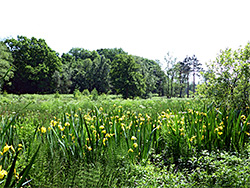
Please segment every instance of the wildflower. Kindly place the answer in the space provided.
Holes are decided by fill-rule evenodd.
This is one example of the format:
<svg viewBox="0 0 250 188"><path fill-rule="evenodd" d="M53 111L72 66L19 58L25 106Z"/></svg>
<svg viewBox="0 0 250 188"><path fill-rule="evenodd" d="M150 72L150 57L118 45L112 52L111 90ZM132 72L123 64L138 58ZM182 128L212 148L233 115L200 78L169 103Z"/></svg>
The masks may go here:
<svg viewBox="0 0 250 188"><path fill-rule="evenodd" d="M62 135L62 139L66 138L65 137L65 135Z"/></svg>
<svg viewBox="0 0 250 188"><path fill-rule="evenodd" d="M106 138L103 138L103 144L105 147L106 143L105 142L109 139Z"/></svg>
<svg viewBox="0 0 250 188"><path fill-rule="evenodd" d="M90 147L91 146L87 147L88 151L91 151L93 149Z"/></svg>
<svg viewBox="0 0 250 188"><path fill-rule="evenodd" d="M133 149L130 148L128 151L128 154L130 152L134 152Z"/></svg>
<svg viewBox="0 0 250 188"><path fill-rule="evenodd" d="M218 129L223 130L223 127L221 126L219 126Z"/></svg>
<svg viewBox="0 0 250 188"><path fill-rule="evenodd" d="M190 142L192 142L196 137L197 136L193 136L190 138Z"/></svg>
<svg viewBox="0 0 250 188"><path fill-rule="evenodd" d="M100 133L106 134L106 130L104 130Z"/></svg>
<svg viewBox="0 0 250 188"><path fill-rule="evenodd" d="M135 143L133 145L134 148L138 147L138 145L139 144Z"/></svg>
<svg viewBox="0 0 250 188"><path fill-rule="evenodd" d="M222 132L218 132L219 135L222 135L224 133Z"/></svg>
<svg viewBox="0 0 250 188"><path fill-rule="evenodd" d="M55 126L57 123L57 121L51 120L50 124L51 126Z"/></svg>
<svg viewBox="0 0 250 188"><path fill-rule="evenodd" d="M104 129L104 126L102 125L98 128L100 129Z"/></svg>
<svg viewBox="0 0 250 188"><path fill-rule="evenodd" d="M106 138L109 137L110 139L111 136L108 132L105 136Z"/></svg>
<svg viewBox="0 0 250 188"><path fill-rule="evenodd" d="M76 114L73 116L77 118L79 116Z"/></svg>
<svg viewBox="0 0 250 188"><path fill-rule="evenodd" d="M46 133L46 129L43 125L41 128L41 132L44 133Z"/></svg>
<svg viewBox="0 0 250 188"><path fill-rule="evenodd" d="M103 111L103 108L101 107L100 106L99 111Z"/></svg>
<svg viewBox="0 0 250 188"><path fill-rule="evenodd" d="M248 135L246 136L250 136L250 133L249 133L245 131L245 133Z"/></svg>
<svg viewBox="0 0 250 188"><path fill-rule="evenodd" d="M146 118L149 120L151 117L147 114L146 113Z"/></svg>
<svg viewBox="0 0 250 188"><path fill-rule="evenodd" d="M5 145L3 149L3 153L9 152L8 151L10 148L11 147L6 144L6 147Z"/></svg>
<svg viewBox="0 0 250 188"><path fill-rule="evenodd" d="M241 115L241 119L244 119L242 120L246 119L246 116L245 115Z"/></svg>
<svg viewBox="0 0 250 188"><path fill-rule="evenodd" d="M158 130L162 127L159 125L155 128Z"/></svg>
<svg viewBox="0 0 250 188"><path fill-rule="evenodd" d="M204 135L202 135L201 140L205 139L204 138Z"/></svg>
<svg viewBox="0 0 250 188"><path fill-rule="evenodd" d="M65 123L65 127L68 126L70 126L70 124L71 123L67 122Z"/></svg>
<svg viewBox="0 0 250 188"><path fill-rule="evenodd" d="M181 132L184 131L184 127L180 128L182 129L179 129Z"/></svg>
<svg viewBox="0 0 250 188"><path fill-rule="evenodd" d="M3 179L6 174L7 176L7 171L2 169L2 165L0 165L0 179Z"/></svg>
<svg viewBox="0 0 250 188"><path fill-rule="evenodd" d="M122 108L122 106L118 106L118 108Z"/></svg>
<svg viewBox="0 0 250 188"><path fill-rule="evenodd" d="M145 121L145 118L141 117L140 120L141 121Z"/></svg>
<svg viewBox="0 0 250 188"><path fill-rule="evenodd" d="M131 140L137 140L137 139L134 135L133 137L132 135Z"/></svg>
<svg viewBox="0 0 250 188"><path fill-rule="evenodd" d="M158 122L158 124L162 125L162 123L159 119Z"/></svg>
<svg viewBox="0 0 250 188"><path fill-rule="evenodd" d="M64 131L65 127L62 127L59 123L58 128L62 131Z"/></svg>
<svg viewBox="0 0 250 188"><path fill-rule="evenodd" d="M16 177L16 179L19 179L19 175L20 174L16 173L16 169L14 167L14 173Z"/></svg>
<svg viewBox="0 0 250 188"><path fill-rule="evenodd" d="M203 125L203 129L207 128L206 127L206 125Z"/></svg>

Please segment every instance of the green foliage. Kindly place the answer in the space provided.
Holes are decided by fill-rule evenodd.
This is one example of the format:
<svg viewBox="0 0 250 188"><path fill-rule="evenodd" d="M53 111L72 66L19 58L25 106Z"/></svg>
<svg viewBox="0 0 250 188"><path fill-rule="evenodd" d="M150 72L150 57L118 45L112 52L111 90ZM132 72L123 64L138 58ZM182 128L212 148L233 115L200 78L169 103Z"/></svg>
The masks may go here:
<svg viewBox="0 0 250 188"><path fill-rule="evenodd" d="M136 64L134 58L130 55L125 55L121 54L123 55L117 55L112 63L110 75L111 75L111 81L114 88L118 94L122 94L125 99L132 97L132 98L136 96L141 96L144 94L145 88L145 82L141 74L137 72L139 68L140 68L138 64Z"/></svg>
<svg viewBox="0 0 250 188"><path fill-rule="evenodd" d="M129 54L122 49L121 48L117 49L119 48L114 48L112 49L100 49L96 50L97 52L100 56L104 56L105 58L110 60L111 63L115 58L115 56L121 54L127 55Z"/></svg>
<svg viewBox="0 0 250 188"><path fill-rule="evenodd" d="M11 52L10 52L5 44L1 41L0 42L0 92L5 82L6 85L6 83L10 84L10 82L8 82L14 75L12 67L13 59Z"/></svg>
<svg viewBox="0 0 250 188"><path fill-rule="evenodd" d="M98 99L98 91L94 88L91 92L91 99L95 101Z"/></svg>
<svg viewBox="0 0 250 188"><path fill-rule="evenodd" d="M60 95L58 91L57 90L54 96L54 98L60 98Z"/></svg>
<svg viewBox="0 0 250 188"><path fill-rule="evenodd" d="M250 171L249 164L250 163L248 155L249 155L249 149L245 150L245 154L240 153L218 152L211 152L203 151L201 155L192 157L189 161L193 168L191 172L189 172L189 176L188 180L195 182L195 187L212 187L216 186L223 187L249 187L250 183L250 179L248 175Z"/></svg>
<svg viewBox="0 0 250 188"><path fill-rule="evenodd" d="M13 64L15 68L14 77L12 81L12 86L8 89L14 93L50 93L54 91L55 85L52 81L52 77L55 71L60 71L61 61L57 53L47 46L45 40L41 39L37 40L37 39L33 37L29 39L23 36L18 36L17 40L13 39L6 39L5 43L9 49L12 53L14 60Z"/></svg>
<svg viewBox="0 0 250 188"><path fill-rule="evenodd" d="M90 94L89 90L88 89L84 89L82 93L83 96L89 96Z"/></svg>
<svg viewBox="0 0 250 188"><path fill-rule="evenodd" d="M208 71L204 75L206 79L204 83L199 86L199 95L206 98L210 101L214 101L217 105L221 105L226 106L229 108L243 109L250 104L249 96L250 86L249 77L250 79L250 69L249 65L250 53L250 42L245 47L234 51L232 49L228 49L221 51L215 61L208 65Z"/></svg>
<svg viewBox="0 0 250 188"><path fill-rule="evenodd" d="M76 99L76 100L81 98L81 94L82 95L80 91L78 90L80 89L75 89L73 93L74 99Z"/></svg>
<svg viewBox="0 0 250 188"><path fill-rule="evenodd" d="M6 143L15 149L15 153L10 149L2 155L2 169L14 175L13 161L15 164L16 172L24 175L25 169L29 169L26 178L26 186L39 187L153 187L212 187L216 186L249 187L249 135L250 112L249 108L241 112L233 109L209 107L200 99L183 99L156 97L150 99L122 100L120 96L101 96L97 101L83 100L72 100L72 95L64 95L60 94L60 98L55 99L53 95L23 95L19 96L10 94L1 98L0 112L1 118L0 140L3 140L1 152ZM14 112L19 111L29 101L34 101L16 117ZM17 143L22 143L22 149L14 160L19 147ZM31 169L29 164L35 153L36 156ZM3 186L8 178L5 174L2 184ZM15 180L13 176L9 185ZM40 150L36 152L40 144Z"/></svg>
<svg viewBox="0 0 250 188"><path fill-rule="evenodd" d="M91 51L93 52L80 48L72 48L69 52L68 54L63 54L62 58L66 68L66 71L68 71L68 77L71 81L71 91L73 91L77 88L81 91L85 89L87 89L90 91L96 88L98 92L103 93L104 93L108 92L110 85L110 79L109 75L110 67L110 61L103 56L101 56L95 51Z"/></svg>
<svg viewBox="0 0 250 188"><path fill-rule="evenodd" d="M6 90L3 91L3 96L6 97L7 97L8 94Z"/></svg>

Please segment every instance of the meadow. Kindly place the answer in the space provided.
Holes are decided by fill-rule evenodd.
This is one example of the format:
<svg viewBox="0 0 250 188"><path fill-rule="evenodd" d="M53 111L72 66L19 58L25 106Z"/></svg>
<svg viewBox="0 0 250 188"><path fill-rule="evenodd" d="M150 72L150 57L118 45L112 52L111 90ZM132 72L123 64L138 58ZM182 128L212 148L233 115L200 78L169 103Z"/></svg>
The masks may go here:
<svg viewBox="0 0 250 188"><path fill-rule="evenodd" d="M48 95L23 95L1 94L0 99L0 156L1 160L0 179L0 187L225 187L250 187L250 146L249 142L250 130L250 107L240 110L218 107L201 99L186 99L155 97L148 99L137 98L133 100L129 99L125 100L116 95L85 96L81 94L67 95L58 94Z"/></svg>

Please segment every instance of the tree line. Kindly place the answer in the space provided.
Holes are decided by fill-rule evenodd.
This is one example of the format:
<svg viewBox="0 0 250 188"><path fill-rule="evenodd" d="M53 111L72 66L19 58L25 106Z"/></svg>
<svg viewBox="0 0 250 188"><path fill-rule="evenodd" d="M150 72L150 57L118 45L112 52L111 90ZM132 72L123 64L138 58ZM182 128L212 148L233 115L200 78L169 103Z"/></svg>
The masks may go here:
<svg viewBox="0 0 250 188"><path fill-rule="evenodd" d="M201 65L195 55L191 57L187 57L182 61L178 61L168 53L165 58L165 62L168 66L163 71L158 60L152 60L134 55L130 55L121 48L105 49L99 49L91 51L81 48L73 48L68 52L60 55L49 47L44 39L28 38L24 36L17 36L17 39L11 38L0 42L0 78L12 67L1 86L1 88L9 93L21 94L28 93L46 94L58 92L66 94L72 93L76 90L82 91L86 89L90 91L96 89L99 94L104 93L121 94L125 98L133 98L137 96L146 98L154 94L161 96L178 97L190 96L190 91L195 92L196 83L195 78L202 70ZM191 75L193 80L191 82Z"/></svg>

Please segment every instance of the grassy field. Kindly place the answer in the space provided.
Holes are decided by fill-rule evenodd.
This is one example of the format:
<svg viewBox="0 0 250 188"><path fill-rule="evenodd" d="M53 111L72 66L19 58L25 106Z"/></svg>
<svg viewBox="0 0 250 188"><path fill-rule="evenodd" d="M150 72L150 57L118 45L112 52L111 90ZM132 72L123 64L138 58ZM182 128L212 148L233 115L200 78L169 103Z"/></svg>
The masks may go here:
<svg viewBox="0 0 250 188"><path fill-rule="evenodd" d="M104 95L98 96L64 95L0 95L0 127L1 161L0 182L1 186L51 187L199 187L250 187L250 147L249 142L250 122L249 107L242 111L231 109L217 108L212 104L207 104L204 100L192 99L171 99L156 97L148 99L123 100L120 96Z"/></svg>

